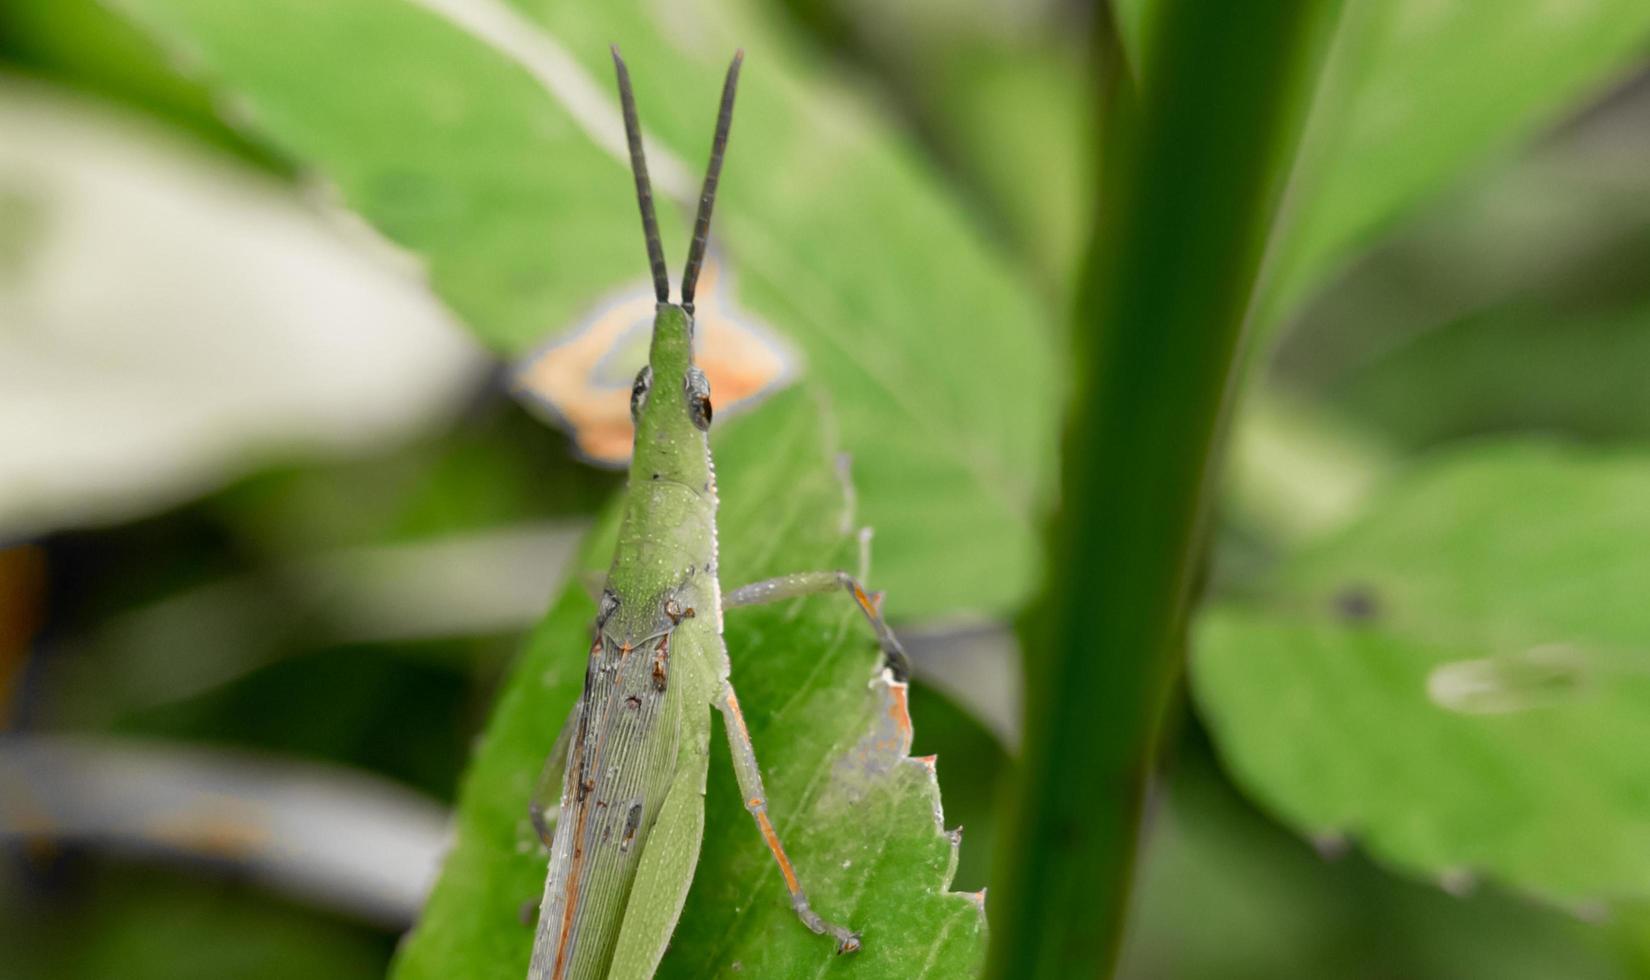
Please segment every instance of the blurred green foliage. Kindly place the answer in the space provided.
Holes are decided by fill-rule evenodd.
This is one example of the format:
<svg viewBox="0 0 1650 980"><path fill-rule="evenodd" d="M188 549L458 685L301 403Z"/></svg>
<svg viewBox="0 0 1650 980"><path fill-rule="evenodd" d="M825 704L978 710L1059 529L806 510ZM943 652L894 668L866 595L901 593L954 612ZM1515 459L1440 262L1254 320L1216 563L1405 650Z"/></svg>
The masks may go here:
<svg viewBox="0 0 1650 980"><path fill-rule="evenodd" d="M255 886L180 869L113 862L71 852L53 856L49 875L26 882L27 895L0 877L0 896L7 914L0 916L0 941L6 949L6 975L34 980L72 980L117 976L141 980L220 980L226 976L254 980L297 980L304 977L367 977L379 975L394 943L390 935L270 896Z"/></svg>
<svg viewBox="0 0 1650 980"><path fill-rule="evenodd" d="M1515 628L1533 605L1506 583L1568 589L1545 548L1596 544L1629 554L1637 527L1598 530L1613 465L1646 439L1650 231L1650 102L1642 76L1650 17L1634 2L1442 4L1353 4L1273 247L1247 406L1235 420L1238 484L1216 533L1197 689L1154 811L1124 975L1143 977L1650 977L1650 905L1603 880L1610 864L1548 853L1558 830L1606 841L1630 828L1631 806L1581 807L1560 779L1603 794L1616 741L1554 736L1643 726L1632 670L1589 679L1596 700L1507 716L1448 716L1417 692L1437 623L1532 644L1585 640L1613 622L1613 647L1650 649L1634 619L1632 554L1615 566L1627 599L1568 592L1563 622ZM907 622L964 610L1007 616L1035 586L1034 530L1050 472L1065 303L1086 230L1094 125L1085 4L791 2L714 5L704 22L677 23L659 10L523 2L513 8L550 30L603 89L607 41L630 50L651 134L695 172L708 137L710 76L736 42L751 56L718 231L740 275L740 300L796 340L833 402L877 531L876 578ZM17 729L98 731L225 743L344 763L455 799L523 636L520 624L423 637L365 637L281 570L317 556L593 517L618 482L571 460L565 439L528 418L489 382L466 415L407 444L344 463L295 459L146 520L46 537L49 605L8 717ZM641 273L624 174L519 67L403 0L322 4L249 5L134 2L113 13L91 0L13 0L0 7L0 86L19 73L112 100L300 190L322 182L424 264L434 289L482 338L511 353L535 345L591 299ZM68 849L10 848L0 869L0 941L20 976L369 976L385 971L396 937L330 911L295 906L210 865L164 866ZM937 753L948 824L966 825L957 887L984 885L1010 755L960 708L920 688L913 696L918 754ZM1349 625L1324 606L1347 581L1412 580L1435 573L1419 628L1384 588L1373 604L1386 625ZM1394 777L1452 774L1451 793L1483 821L1420 848L1403 823L1442 812ZM1434 475L1485 469L1477 484L1408 501L1439 526L1393 557L1392 509ZM1546 457L1538 473L1498 471L1494 436L1532 434L1596 448ZM214 596L225 582L250 586L141 641L128 626L177 596ZM39 225L5 196L5 255L27 254ZM1565 895L1609 893L1585 917L1509 890L1503 882ZM1130 50L1144 51L1152 5L1122 4ZM1351 684L1305 669L1350 658L1381 681ZM1507 862L1490 843L1526 834L1533 863ZM1450 658L1494 654L1475 633ZM1333 735L1354 709L1368 737ZM500 772L538 751L522 741ZM1593 575L1597 554L1565 559Z"/></svg>
<svg viewBox="0 0 1650 980"><path fill-rule="evenodd" d="M1223 980L1276 977L1386 978L1390 977L1625 978L1643 974L1624 953L1627 943L1612 931L1481 884L1467 893L1450 894L1430 884L1397 879L1335 839L1313 845L1285 831L1253 808L1222 775L1202 731L1191 731L1176 748L1173 775L1143 864L1139 915L1124 960L1123 976Z"/></svg>
<svg viewBox="0 0 1650 980"><path fill-rule="evenodd" d="M175 68L137 28L98 0L11 0L0 9L0 44L4 45L5 67L41 76L50 81L90 92L153 114L218 147L225 148L260 167L285 170L283 165L224 123L216 111L209 88Z"/></svg>

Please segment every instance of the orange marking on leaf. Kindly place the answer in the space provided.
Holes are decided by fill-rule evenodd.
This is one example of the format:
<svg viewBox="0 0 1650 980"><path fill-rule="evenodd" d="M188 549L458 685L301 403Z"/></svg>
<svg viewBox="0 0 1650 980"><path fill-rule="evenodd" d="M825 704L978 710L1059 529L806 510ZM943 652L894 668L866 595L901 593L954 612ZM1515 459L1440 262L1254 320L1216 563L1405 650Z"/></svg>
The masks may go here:
<svg viewBox="0 0 1650 980"><path fill-rule="evenodd" d="M912 726L908 706L908 684L901 682L894 682L889 685L889 713L901 738L908 744L912 736Z"/></svg>
<svg viewBox="0 0 1650 980"><path fill-rule="evenodd" d="M512 389L530 403L547 409L555 422L573 436L578 449L589 461L617 467L628 461L632 450L633 428L629 410L630 390L636 373L646 361L649 335L656 308L651 286L638 284L607 300L551 344L518 361L512 380ZM733 306L729 283L715 256L707 256L700 275L695 323L695 361L710 382L713 400L719 417L786 383L797 374L797 358L768 327Z"/></svg>

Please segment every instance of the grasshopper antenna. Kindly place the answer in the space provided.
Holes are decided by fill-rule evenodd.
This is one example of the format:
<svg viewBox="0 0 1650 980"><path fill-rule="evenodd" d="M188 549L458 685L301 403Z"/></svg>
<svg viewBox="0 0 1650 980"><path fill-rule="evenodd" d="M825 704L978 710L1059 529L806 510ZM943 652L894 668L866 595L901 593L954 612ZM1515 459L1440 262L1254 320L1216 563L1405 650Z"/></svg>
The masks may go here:
<svg viewBox="0 0 1650 980"><path fill-rule="evenodd" d="M705 254L713 206L728 139L735 95L743 54L741 49L735 53L726 74L711 154L703 187L692 239L681 285L683 308L692 314L696 285Z"/></svg>
<svg viewBox="0 0 1650 980"><path fill-rule="evenodd" d="M627 67L620 54L616 44L611 49L616 71L629 152L639 207L641 214L656 298L659 303L668 303L669 296L668 278L642 143L638 113Z"/></svg>

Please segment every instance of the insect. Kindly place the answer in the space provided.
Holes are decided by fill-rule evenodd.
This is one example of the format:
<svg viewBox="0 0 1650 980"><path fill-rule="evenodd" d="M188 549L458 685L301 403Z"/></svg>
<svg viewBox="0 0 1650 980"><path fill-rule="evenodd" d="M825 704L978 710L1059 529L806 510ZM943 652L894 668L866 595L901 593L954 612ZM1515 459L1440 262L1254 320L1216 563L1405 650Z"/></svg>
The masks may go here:
<svg viewBox="0 0 1650 980"><path fill-rule="evenodd" d="M757 760L730 676L722 630L724 609L831 591L845 591L867 617L896 679L908 674L906 655L881 615L879 602L845 571L800 572L722 592L718 582L715 480L707 435L712 419L709 385L693 358L694 300L728 136L742 55L737 53L727 70L712 148L677 304L672 302L628 71L616 47L613 56L656 301L648 363L637 375L631 392L634 445L616 550L601 594L582 696L549 758L533 810L534 821L551 852L529 974L538 980L650 977L660 961L686 898L702 839L712 709L722 712L743 802L783 875L793 908L806 928L831 938L839 954L859 949L860 935L814 911L770 819ZM553 823L548 802L558 770L562 780Z"/></svg>

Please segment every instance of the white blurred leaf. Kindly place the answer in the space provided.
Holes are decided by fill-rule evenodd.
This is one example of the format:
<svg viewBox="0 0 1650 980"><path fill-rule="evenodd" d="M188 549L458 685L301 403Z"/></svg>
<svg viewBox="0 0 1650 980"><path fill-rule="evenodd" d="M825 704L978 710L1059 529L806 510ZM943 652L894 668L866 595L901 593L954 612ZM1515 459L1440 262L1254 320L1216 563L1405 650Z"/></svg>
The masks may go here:
<svg viewBox="0 0 1650 980"><path fill-rule="evenodd" d="M279 183L169 136L164 130L36 84L0 75L0 80L0 298L0 537L129 518L187 499L255 466L296 455L350 453L402 440L450 415L478 380L486 359L406 269Z"/></svg>

